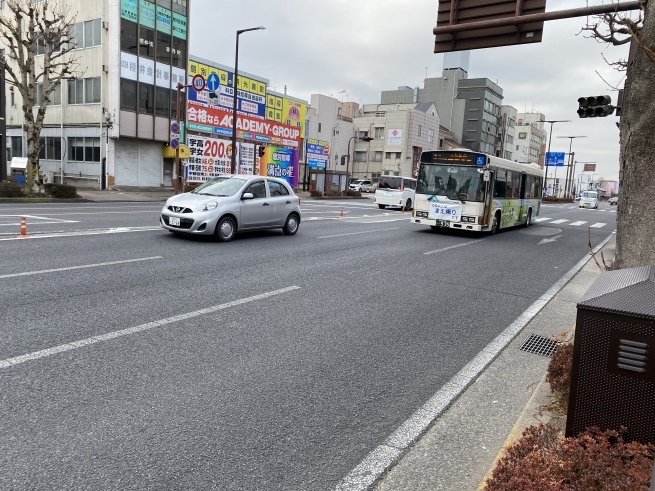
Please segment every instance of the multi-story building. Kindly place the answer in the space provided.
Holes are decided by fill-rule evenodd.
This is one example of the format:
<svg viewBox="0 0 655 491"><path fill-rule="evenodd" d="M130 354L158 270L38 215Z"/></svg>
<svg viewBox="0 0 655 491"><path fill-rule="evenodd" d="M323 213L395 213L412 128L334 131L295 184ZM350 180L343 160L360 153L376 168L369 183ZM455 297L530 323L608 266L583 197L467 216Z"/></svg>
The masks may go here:
<svg viewBox="0 0 655 491"><path fill-rule="evenodd" d="M79 65L78 79L66 81L65 86L56 88L47 111L41 136L44 147L41 153L40 166L45 178L85 187L102 187L109 185L157 186L169 185L173 162L170 153L166 156L166 145L170 140L171 122L177 119L176 107L177 83L185 84L188 48L188 24L190 0L62 0L62 4L71 12L76 12L76 21L72 30L76 48L73 54ZM20 95L10 87L7 112L7 140L9 157L25 155L26 146ZM39 89L37 85L37 103L39 98Z"/></svg>
<svg viewBox="0 0 655 491"><path fill-rule="evenodd" d="M459 144L464 147L494 155L500 151L501 139L501 107L503 96L503 89L487 78L468 79L469 52L459 52L457 53L447 53L444 57L444 67L440 78L425 78L423 88L403 86L395 90L382 91L381 96L381 104L430 102L434 103L443 126L451 131Z"/></svg>
<svg viewBox="0 0 655 491"><path fill-rule="evenodd" d="M516 135L517 111L513 106L507 105L503 105L501 108L501 140L498 151L496 156L510 160L514 160L513 157L515 149L514 139Z"/></svg>
<svg viewBox="0 0 655 491"><path fill-rule="evenodd" d="M515 144L515 151L513 160L520 162L529 162L538 163L543 169L545 154L547 137L548 133L544 130L543 121L546 117L541 113L518 113L517 118Z"/></svg>
<svg viewBox="0 0 655 491"><path fill-rule="evenodd" d="M392 175L415 176L417 172L421 151L438 148L440 120L434 103L397 104L378 104L364 105L353 119L357 139L355 139L351 174L353 178L376 178L382 175ZM372 138L366 142L361 138Z"/></svg>

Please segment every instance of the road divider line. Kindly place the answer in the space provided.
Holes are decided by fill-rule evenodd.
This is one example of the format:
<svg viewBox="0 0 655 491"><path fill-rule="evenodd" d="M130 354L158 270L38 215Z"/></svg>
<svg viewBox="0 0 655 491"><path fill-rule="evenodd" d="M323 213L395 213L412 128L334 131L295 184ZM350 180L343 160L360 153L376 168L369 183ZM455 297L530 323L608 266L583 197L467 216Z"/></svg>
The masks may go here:
<svg viewBox="0 0 655 491"><path fill-rule="evenodd" d="M479 242L482 239L477 239L475 240L458 244L431 251L429 251L422 254L426 255L429 255L445 251L456 248L461 247Z"/></svg>
<svg viewBox="0 0 655 491"><path fill-rule="evenodd" d="M574 226L579 226L584 224L588 222L584 221L577 221L569 224L569 225Z"/></svg>
<svg viewBox="0 0 655 491"><path fill-rule="evenodd" d="M550 224L560 224L570 221L567 219L560 219L552 221L551 220Z"/></svg>
<svg viewBox="0 0 655 491"><path fill-rule="evenodd" d="M0 369L8 368L23 363L51 356L56 354L73 350L105 341L138 333L161 327L170 324L217 312L223 310L300 289L300 286L289 286L289 287L267 292L199 310L143 324L125 329L104 334L68 343L3 360L0 360Z"/></svg>
<svg viewBox="0 0 655 491"><path fill-rule="evenodd" d="M444 413L450 406L495 359L501 352L548 303L585 265L592 257L588 252L582 259L531 305L510 325L484 348L466 365L446 383L421 407L395 430L384 442L374 449L346 476L335 487L335 491L366 491L397 463L410 446L415 443L434 421ZM592 251L597 254L610 240L614 234L610 234Z"/></svg>
<svg viewBox="0 0 655 491"><path fill-rule="evenodd" d="M99 263L75 266L58 268L36 271L8 274L0 275L0 279L28 276L41 274L82 269L93 268L98 267L132 263L152 260L163 259L162 255L152 257L140 258L134 259Z"/></svg>
<svg viewBox="0 0 655 491"><path fill-rule="evenodd" d="M551 220L551 218L545 217L541 217L533 220L536 224L536 222L540 222L544 221Z"/></svg>
<svg viewBox="0 0 655 491"><path fill-rule="evenodd" d="M589 228L601 228L605 226L607 224L605 223L599 222L589 226L591 227Z"/></svg>
<svg viewBox="0 0 655 491"><path fill-rule="evenodd" d="M393 228L379 229L373 230L363 231L348 233L316 237L319 239L321 239L339 237L362 234L379 232L393 230L397 229L399 227L391 227Z"/></svg>

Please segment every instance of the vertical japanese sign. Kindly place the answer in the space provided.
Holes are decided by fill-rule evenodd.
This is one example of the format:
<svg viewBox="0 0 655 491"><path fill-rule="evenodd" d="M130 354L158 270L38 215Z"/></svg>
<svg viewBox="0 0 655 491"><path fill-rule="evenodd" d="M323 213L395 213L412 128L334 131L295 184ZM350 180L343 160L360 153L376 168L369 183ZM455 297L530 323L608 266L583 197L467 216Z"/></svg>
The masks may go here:
<svg viewBox="0 0 655 491"><path fill-rule="evenodd" d="M281 178L286 180L293 188L296 188L298 183L298 177L299 155L297 150L282 147L268 146L265 149L264 156L262 157L258 174L261 175Z"/></svg>

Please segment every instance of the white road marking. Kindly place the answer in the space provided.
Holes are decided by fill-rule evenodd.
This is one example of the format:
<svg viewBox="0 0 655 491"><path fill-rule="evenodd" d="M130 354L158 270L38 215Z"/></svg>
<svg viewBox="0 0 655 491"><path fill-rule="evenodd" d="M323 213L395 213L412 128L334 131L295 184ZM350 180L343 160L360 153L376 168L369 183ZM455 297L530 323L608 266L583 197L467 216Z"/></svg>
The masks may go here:
<svg viewBox="0 0 655 491"><path fill-rule="evenodd" d="M605 223L599 222L589 226L591 227L589 228L601 228L605 226L607 224Z"/></svg>
<svg viewBox="0 0 655 491"><path fill-rule="evenodd" d="M57 272L91 268L114 265L131 263L151 260L162 259L162 256L153 256L155 257L150 257L126 260L109 262L67 267L36 271L0 275L0 279L27 276Z"/></svg>
<svg viewBox="0 0 655 491"><path fill-rule="evenodd" d="M582 268L591 259L588 252L583 258L500 334L485 347L477 355L440 389L421 407L395 430L385 441L375 448L346 476L336 486L335 491L365 491L396 463L398 459L452 403L488 366L498 355L549 302ZM596 254L614 235L610 234L593 250Z"/></svg>
<svg viewBox="0 0 655 491"><path fill-rule="evenodd" d="M551 218L545 217L539 217L541 218L537 218L533 221L535 222L539 222L551 220Z"/></svg>
<svg viewBox="0 0 655 491"><path fill-rule="evenodd" d="M479 242L480 239L476 240L450 246L435 250L423 253L425 255L429 255L460 247L468 245Z"/></svg>
<svg viewBox="0 0 655 491"><path fill-rule="evenodd" d="M23 363L51 356L60 353L65 352L117 338L134 334L157 328L180 321L182 321L234 307L273 296L301 289L299 286L290 286L285 288L280 289L218 305L140 325L117 331L109 332L105 334L84 339L42 350L29 353L0 361L0 369L11 367Z"/></svg>
<svg viewBox="0 0 655 491"><path fill-rule="evenodd" d="M348 233L316 237L319 239L331 238L362 234L379 232L393 230L398 228L399 227L394 227L392 228L380 229L363 231L357 232Z"/></svg>
<svg viewBox="0 0 655 491"><path fill-rule="evenodd" d="M24 217L29 220L27 220L28 226L33 225L47 224L58 223L79 223L79 221L57 219L43 216L23 215L0 215L0 219L5 218L18 218L18 221L14 223L4 223L0 224L0 226L20 226L20 217ZM30 220L37 220L35 222Z"/></svg>
<svg viewBox="0 0 655 491"><path fill-rule="evenodd" d="M78 231L59 233L50 233L29 235L22 237L0 238L0 241L23 240L49 238L68 237L94 235L111 234L121 233L163 230L160 226L154 226L152 227L125 227L106 229L102 229Z"/></svg>
<svg viewBox="0 0 655 491"><path fill-rule="evenodd" d="M560 224L570 221L567 219L557 219L559 220L555 220L551 222L549 223L551 224Z"/></svg>
<svg viewBox="0 0 655 491"><path fill-rule="evenodd" d="M569 224L569 225L574 226L579 226L584 224L588 222L584 221L577 221Z"/></svg>

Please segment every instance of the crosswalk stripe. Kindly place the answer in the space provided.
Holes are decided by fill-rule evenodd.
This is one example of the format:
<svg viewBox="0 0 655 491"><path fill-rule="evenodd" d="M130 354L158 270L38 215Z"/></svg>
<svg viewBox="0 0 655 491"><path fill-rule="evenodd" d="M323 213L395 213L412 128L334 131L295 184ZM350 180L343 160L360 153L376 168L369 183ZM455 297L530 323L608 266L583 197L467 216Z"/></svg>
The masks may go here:
<svg viewBox="0 0 655 491"><path fill-rule="evenodd" d="M579 226L584 224L588 222L585 221L577 221L569 224L572 226Z"/></svg>
<svg viewBox="0 0 655 491"><path fill-rule="evenodd" d="M555 220L549 223L553 224L560 224L570 221L567 219L557 219L559 220Z"/></svg>
<svg viewBox="0 0 655 491"><path fill-rule="evenodd" d="M534 222L540 222L544 221L551 220L551 218L543 217L542 217L535 219Z"/></svg>
<svg viewBox="0 0 655 491"><path fill-rule="evenodd" d="M605 226L607 224L605 223L599 222L589 226L591 227L589 228L601 228Z"/></svg>

